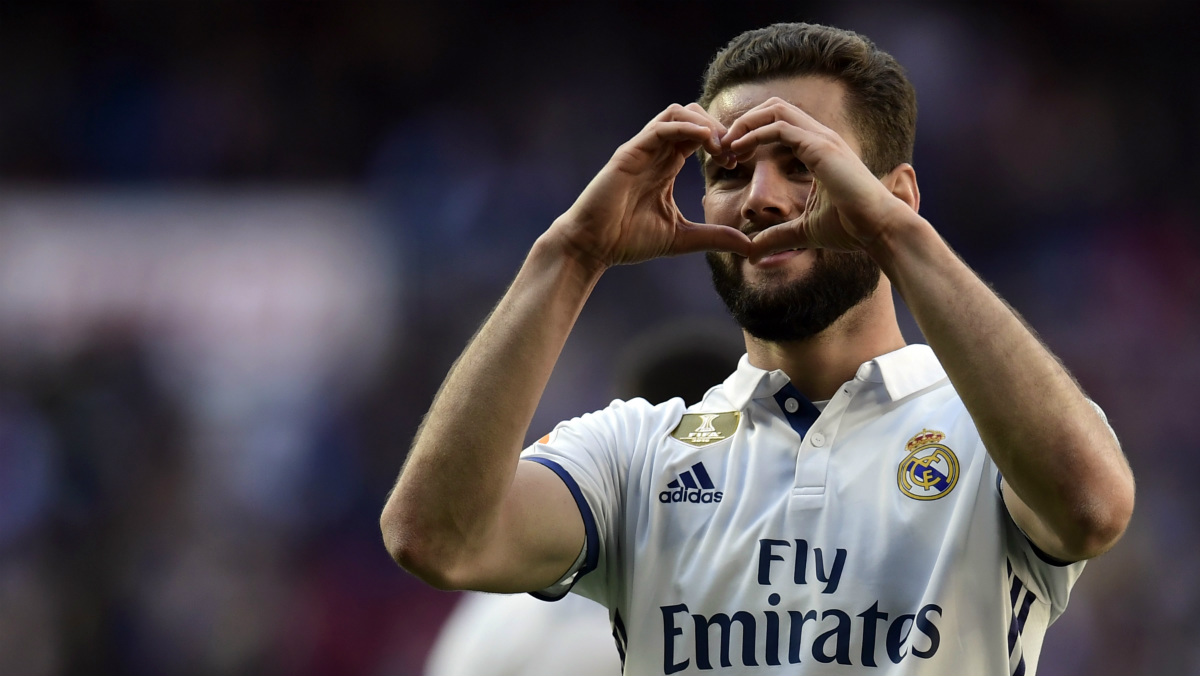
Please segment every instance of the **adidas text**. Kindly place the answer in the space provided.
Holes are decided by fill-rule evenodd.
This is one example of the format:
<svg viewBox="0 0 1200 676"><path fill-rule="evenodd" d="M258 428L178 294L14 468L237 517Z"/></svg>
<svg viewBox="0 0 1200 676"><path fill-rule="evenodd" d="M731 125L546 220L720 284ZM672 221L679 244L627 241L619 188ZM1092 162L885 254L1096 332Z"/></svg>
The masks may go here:
<svg viewBox="0 0 1200 676"><path fill-rule="evenodd" d="M674 490L666 490L659 493L659 501L664 504L675 503L686 503L701 504L720 503L723 497L723 492L712 490L690 490L683 488L679 488Z"/></svg>

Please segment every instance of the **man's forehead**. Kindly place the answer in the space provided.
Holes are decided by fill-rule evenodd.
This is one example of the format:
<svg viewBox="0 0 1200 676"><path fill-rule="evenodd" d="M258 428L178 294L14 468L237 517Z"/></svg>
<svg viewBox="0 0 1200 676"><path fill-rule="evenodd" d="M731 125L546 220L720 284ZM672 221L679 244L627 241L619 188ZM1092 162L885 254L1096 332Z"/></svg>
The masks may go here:
<svg viewBox="0 0 1200 676"><path fill-rule="evenodd" d="M709 113L727 127L746 112L770 98L776 96L802 109L818 121L843 134L850 129L843 109L844 89L842 84L830 78L807 76L798 76L736 85L722 90L713 100L709 107Z"/></svg>

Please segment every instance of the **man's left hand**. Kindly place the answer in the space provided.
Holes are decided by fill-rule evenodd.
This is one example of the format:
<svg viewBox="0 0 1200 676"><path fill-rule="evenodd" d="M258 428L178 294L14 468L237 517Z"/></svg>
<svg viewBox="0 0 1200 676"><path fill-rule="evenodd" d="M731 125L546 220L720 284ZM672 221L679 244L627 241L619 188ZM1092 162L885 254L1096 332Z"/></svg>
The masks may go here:
<svg viewBox="0 0 1200 676"><path fill-rule="evenodd" d="M842 251L869 250L895 222L915 216L914 208L893 194L880 178L876 177L841 136L796 106L774 96L746 112L731 125L722 139L722 147L741 161L749 159L760 145L779 143L790 148L798 159L812 171L815 178L804 212L799 218L767 228L752 239L750 258L756 260L777 252L799 248L824 248ZM902 165L892 171L911 171L908 165Z"/></svg>

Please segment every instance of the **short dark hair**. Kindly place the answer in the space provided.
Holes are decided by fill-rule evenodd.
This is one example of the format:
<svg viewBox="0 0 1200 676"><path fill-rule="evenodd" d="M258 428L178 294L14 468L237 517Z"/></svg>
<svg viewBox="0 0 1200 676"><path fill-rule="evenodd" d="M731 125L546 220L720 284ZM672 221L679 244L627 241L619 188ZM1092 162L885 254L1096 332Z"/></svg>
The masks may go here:
<svg viewBox="0 0 1200 676"><path fill-rule="evenodd" d="M852 31L808 23L780 23L741 33L716 55L704 74L700 105L707 109L719 93L733 86L800 76L825 77L841 83L845 87L847 120L860 138L864 162L873 173L881 177L903 162L911 162L915 137L917 110L915 91L898 62L868 39Z"/></svg>

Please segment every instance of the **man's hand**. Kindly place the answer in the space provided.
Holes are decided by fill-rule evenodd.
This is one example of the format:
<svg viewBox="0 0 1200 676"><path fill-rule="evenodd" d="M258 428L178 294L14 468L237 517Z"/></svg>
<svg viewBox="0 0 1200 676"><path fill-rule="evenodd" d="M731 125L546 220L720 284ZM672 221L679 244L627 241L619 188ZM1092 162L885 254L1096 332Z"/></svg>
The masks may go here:
<svg viewBox="0 0 1200 676"><path fill-rule="evenodd" d="M722 139L723 151L737 160L747 160L761 144L779 143L791 149L795 155L813 174L815 179L803 215L794 220L776 225L759 233L752 242L750 257L755 260L780 251L798 248L825 248L842 251L869 250L895 219L915 216L913 208L894 195L867 167L842 137L791 103L776 97L767 100L746 112L733 123Z"/></svg>
<svg viewBox="0 0 1200 676"><path fill-rule="evenodd" d="M684 218L674 200L673 189L676 177L690 155L702 147L720 162L731 162L731 158L724 157L720 139L727 130L696 103L684 107L675 103L658 115L633 138L621 146L575 202L553 225L550 232L563 238L566 245L586 263L602 268L639 262L659 257L702 251L723 251L749 255L751 243L747 235L733 227L695 223Z"/></svg>

